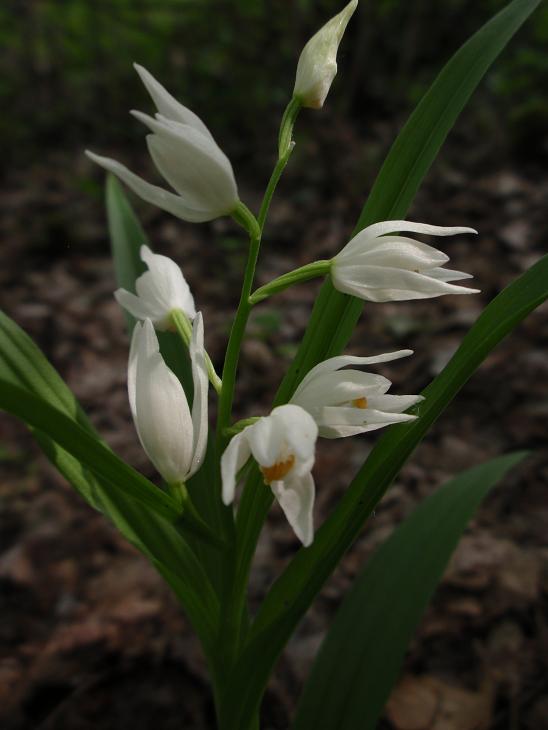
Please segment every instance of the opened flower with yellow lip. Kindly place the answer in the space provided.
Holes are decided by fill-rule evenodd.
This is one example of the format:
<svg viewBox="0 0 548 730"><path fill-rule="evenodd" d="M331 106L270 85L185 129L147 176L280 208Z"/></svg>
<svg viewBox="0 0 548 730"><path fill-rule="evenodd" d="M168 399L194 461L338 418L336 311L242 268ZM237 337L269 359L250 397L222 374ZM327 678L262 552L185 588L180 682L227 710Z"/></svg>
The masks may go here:
<svg viewBox="0 0 548 730"><path fill-rule="evenodd" d="M313 541L313 507L315 495L315 486L311 472L315 458L315 446L318 434L318 428L314 420L306 410L293 403L276 407L269 416L263 417L233 437L221 459L222 491L223 502L228 505L234 500L237 474L251 455L257 461L265 482L271 488L296 535L306 547Z"/></svg>
<svg viewBox="0 0 548 730"><path fill-rule="evenodd" d="M398 396L387 394L392 382L383 376L352 369L340 370L347 365L367 365L387 362L411 355L413 350L401 350L370 357L346 356L334 357L322 362L310 370L298 387L290 402L305 409L315 420L319 429L319 435L326 438L334 438L350 436L378 429L391 424L413 420L417 417L403 412L423 399L421 395L410 395Z"/></svg>

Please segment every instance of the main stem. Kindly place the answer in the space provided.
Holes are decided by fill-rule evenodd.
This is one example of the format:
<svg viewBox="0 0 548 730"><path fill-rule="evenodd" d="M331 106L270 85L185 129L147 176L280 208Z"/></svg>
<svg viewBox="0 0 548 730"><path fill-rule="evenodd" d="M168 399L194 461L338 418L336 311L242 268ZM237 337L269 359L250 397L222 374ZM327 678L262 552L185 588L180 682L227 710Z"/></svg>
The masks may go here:
<svg viewBox="0 0 548 730"><path fill-rule="evenodd" d="M253 306L250 299L264 225L275 189L292 151L290 144L285 154L277 162L266 189L257 220L258 232L250 234L250 242L241 295L229 338L222 375L222 388L219 400L216 436L217 464L228 442L226 431L231 421L236 375L240 351L249 315ZM229 544L224 554L224 582L221 606L220 645L220 662L222 675L229 677L239 648L241 629L244 622L245 606L245 590L238 591L235 578L237 570L237 552L235 528L231 508L227 508L225 524ZM218 471L217 476L220 490L220 475Z"/></svg>

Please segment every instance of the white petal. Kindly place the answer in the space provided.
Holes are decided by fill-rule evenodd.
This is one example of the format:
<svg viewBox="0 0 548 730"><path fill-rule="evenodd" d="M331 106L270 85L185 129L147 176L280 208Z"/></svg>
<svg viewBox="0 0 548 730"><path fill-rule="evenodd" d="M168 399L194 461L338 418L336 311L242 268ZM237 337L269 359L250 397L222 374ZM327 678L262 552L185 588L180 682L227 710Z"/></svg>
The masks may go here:
<svg viewBox="0 0 548 730"><path fill-rule="evenodd" d="M314 457L315 445L318 434L318 428L314 420L307 411L297 405L291 404L286 404L273 409L270 417L276 424L279 429L284 435L289 447L290 451L295 454L298 460L307 462Z"/></svg>
<svg viewBox="0 0 548 730"><path fill-rule="evenodd" d="M134 294L124 289L120 288L113 292L117 302L133 316L137 319L142 320L149 318L155 323L158 317L159 312L155 309L151 309L147 302L144 301Z"/></svg>
<svg viewBox="0 0 548 730"><path fill-rule="evenodd" d="M165 364L160 353L150 350L157 346L157 340L151 321L146 319L141 334L137 336L137 356L135 386L135 408L137 429L143 448L162 476L169 483L183 481L189 469L192 452L193 433L192 422L185 393L180 382L174 374Z"/></svg>
<svg viewBox="0 0 548 730"><path fill-rule="evenodd" d="M291 403L299 405L308 411L320 405L336 405L372 394L386 393L392 383L383 376L371 373L354 370L344 370L332 372L320 373L306 383L302 388L297 390L291 399Z"/></svg>
<svg viewBox="0 0 548 730"><path fill-rule="evenodd" d="M139 346L139 341L142 335L142 326L141 322L137 322L134 327L131 340L128 364L128 379L127 383L128 387L128 396L130 405L130 409L135 423L136 420L136 410L135 406L136 398L136 380L137 358L137 354Z"/></svg>
<svg viewBox="0 0 548 730"><path fill-rule="evenodd" d="M398 220L386 221L373 224L364 229L361 233L367 233L367 237L376 237L394 233L407 232L438 236L448 236L467 233L478 234L475 229L467 227L452 227L438 226L415 222Z"/></svg>
<svg viewBox="0 0 548 730"><path fill-rule="evenodd" d="M285 459L287 456L282 454L282 448L286 439L283 424L277 421L271 415L262 418L250 427L246 428L247 438L253 456L260 466L267 467L274 465L281 459Z"/></svg>
<svg viewBox="0 0 548 730"><path fill-rule="evenodd" d="M473 278L473 275L460 271L436 267L423 272L429 276L437 279L441 281L449 282L464 279L468 279ZM478 292L480 290L474 290Z"/></svg>
<svg viewBox="0 0 548 730"><path fill-rule="evenodd" d="M237 472L244 466L251 453L247 437L250 426L240 433L233 437L221 458L222 494L223 503L226 505L230 504L234 499Z"/></svg>
<svg viewBox="0 0 548 730"><path fill-rule="evenodd" d="M371 301L378 302L428 298L449 294L470 294L478 291L469 288L458 286L430 277L425 274L399 269L377 266L348 266L332 265L331 272L334 286L340 291Z"/></svg>
<svg viewBox="0 0 548 730"><path fill-rule="evenodd" d="M176 134L172 131L166 132L165 139L157 135L146 136L149 152L158 170L189 205L197 209L209 210L210 215L218 216L230 213L238 202L237 188L231 164L224 154L200 133L190 127L185 127L185 136Z"/></svg>
<svg viewBox="0 0 548 730"><path fill-rule="evenodd" d="M193 207L185 202L181 197L147 182L133 173L126 167L113 159L100 156L86 150L86 155L93 161L122 180L131 190L145 201L162 209L184 220L191 222L204 222L212 219L212 215L209 210Z"/></svg>
<svg viewBox="0 0 548 730"><path fill-rule="evenodd" d="M352 436L371 431L395 423L415 420L416 416L410 414L396 413L385 413L368 408L364 410L351 407L324 407L321 412L318 420L320 435L325 438L336 438Z"/></svg>
<svg viewBox="0 0 548 730"><path fill-rule="evenodd" d="M212 139L211 134L206 126L196 114L176 100L144 67L134 63L134 67L150 95L159 113L169 119L190 125Z"/></svg>
<svg viewBox="0 0 548 730"><path fill-rule="evenodd" d="M387 394L372 396L368 399L368 405L367 412L370 409L382 411L388 413L400 413L407 410L412 406L424 400L424 397L419 395L402 395L402 396Z"/></svg>
<svg viewBox="0 0 548 730"><path fill-rule="evenodd" d="M388 353L365 357L344 355L331 358L321 362L310 370L305 376L295 391L295 395L301 391L304 387L319 375L335 371L348 365L368 365L388 362L414 354L412 350L401 350Z"/></svg>
<svg viewBox="0 0 548 730"><path fill-rule="evenodd" d="M314 534L313 521L313 510L315 494L315 488L313 476L309 472L299 479L288 479L284 481L272 482L271 487L290 525L301 542L306 547L312 543Z"/></svg>
<svg viewBox="0 0 548 730"><path fill-rule="evenodd" d="M136 427L136 381L137 365L138 355L142 358L148 358L155 353L159 352L159 345L158 340L150 321L145 318L144 323L137 322L133 330L131 341L128 365L128 395L132 414Z"/></svg>
<svg viewBox="0 0 548 730"><path fill-rule="evenodd" d="M192 320L196 314L193 296L180 268L173 260L168 257L153 253L148 246L143 245L140 251L141 259L148 265L150 276L150 289L144 275L137 280L136 287L141 297L141 289L147 291L151 298L165 315L175 309L180 309Z"/></svg>
<svg viewBox="0 0 548 730"><path fill-rule="evenodd" d="M192 339L189 348L189 353L191 358L194 389L194 393L192 409L193 437L193 453L191 466L188 474L188 478L198 471L203 461L207 446L208 424L208 390L209 384L204 347L204 335L202 314L198 311L193 323Z"/></svg>
<svg viewBox="0 0 548 730"><path fill-rule="evenodd" d="M414 240L402 237L388 236L372 239L366 239L362 244L359 233L337 256L336 260L352 264L362 264L422 270L442 265L448 262L449 258L446 254L431 246Z"/></svg>

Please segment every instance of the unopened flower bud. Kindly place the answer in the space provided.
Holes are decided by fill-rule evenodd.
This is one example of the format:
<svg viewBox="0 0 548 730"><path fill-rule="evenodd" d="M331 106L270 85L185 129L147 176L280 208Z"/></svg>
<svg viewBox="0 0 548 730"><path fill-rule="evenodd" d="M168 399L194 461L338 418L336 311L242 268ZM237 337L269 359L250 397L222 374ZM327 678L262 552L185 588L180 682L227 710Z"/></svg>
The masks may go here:
<svg viewBox="0 0 548 730"><path fill-rule="evenodd" d="M298 63L294 91L294 96L298 98L303 106L317 109L322 107L337 71L337 64L336 59L338 48L347 25L358 4L358 0L351 0L344 9L325 24L308 42L301 53Z"/></svg>

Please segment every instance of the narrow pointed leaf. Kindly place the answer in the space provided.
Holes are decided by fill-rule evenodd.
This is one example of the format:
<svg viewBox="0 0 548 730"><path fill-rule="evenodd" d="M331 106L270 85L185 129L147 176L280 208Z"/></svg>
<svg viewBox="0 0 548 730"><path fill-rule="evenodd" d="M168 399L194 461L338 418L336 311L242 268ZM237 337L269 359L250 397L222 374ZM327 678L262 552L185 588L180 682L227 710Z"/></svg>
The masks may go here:
<svg viewBox="0 0 548 730"><path fill-rule="evenodd" d="M179 530L166 519L135 501L108 480L104 481L53 440L46 432L34 429L34 435L45 454L90 505L110 518L125 537L148 557L171 585L188 615L207 652L212 656L212 645L219 619L218 600L200 563ZM4 314L0 311L0 378L11 387L15 386L45 401L60 411L92 437L97 439L95 432L73 394L28 335Z"/></svg>
<svg viewBox="0 0 548 730"><path fill-rule="evenodd" d="M48 402L5 380L0 379L0 408L19 418L25 423L47 435L92 472L113 485L113 489L119 489L144 506L172 522L177 521L180 511L173 498L158 489L148 480L116 456L111 450L88 431L58 409L52 406Z"/></svg>
<svg viewBox="0 0 548 730"><path fill-rule="evenodd" d="M409 642L460 537L485 495L512 467L524 458L524 452L500 457L462 473L425 500L392 534L371 557L344 600L337 613L313 667L298 708L293 730L306 730L320 727L326 730L374 730L381 712L398 675Z"/></svg>
<svg viewBox="0 0 548 730"><path fill-rule="evenodd" d="M227 728L242 726L256 709L274 663L312 601L360 532L365 522L407 459L435 421L493 348L528 314L548 298L548 256L545 256L527 272L501 292L484 310L445 369L424 391L425 401L414 408L419 417L413 422L390 427L381 438L330 517L319 529L311 546L298 552L268 593L251 628L248 642L233 674L233 680L227 691Z"/></svg>

